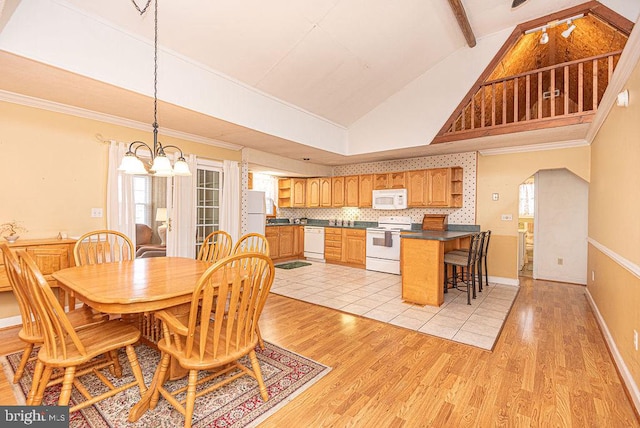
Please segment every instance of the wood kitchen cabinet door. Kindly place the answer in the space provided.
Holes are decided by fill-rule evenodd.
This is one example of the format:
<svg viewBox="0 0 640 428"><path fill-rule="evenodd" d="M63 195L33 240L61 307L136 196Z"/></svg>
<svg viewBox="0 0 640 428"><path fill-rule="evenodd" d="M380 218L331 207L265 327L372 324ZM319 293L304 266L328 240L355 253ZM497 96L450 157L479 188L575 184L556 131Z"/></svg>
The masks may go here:
<svg viewBox="0 0 640 428"><path fill-rule="evenodd" d="M320 178L310 178L306 180L307 185L306 188L307 195L306 193L306 207L320 207Z"/></svg>
<svg viewBox="0 0 640 428"><path fill-rule="evenodd" d="M394 172L388 173L388 188L395 189L399 189L406 188L406 172Z"/></svg>
<svg viewBox="0 0 640 428"><path fill-rule="evenodd" d="M293 226L294 233L293 237L294 241L294 255L297 257L304 257L304 226Z"/></svg>
<svg viewBox="0 0 640 428"><path fill-rule="evenodd" d="M379 174L374 174L374 178L373 179L374 183L373 188L375 190L387 189L390 188L389 183L389 174L387 173L377 173Z"/></svg>
<svg viewBox="0 0 640 428"><path fill-rule="evenodd" d="M319 205L322 207L332 207L332 179L329 177L323 177L319 179Z"/></svg>
<svg viewBox="0 0 640 428"><path fill-rule="evenodd" d="M448 207L450 204L450 198L451 168L439 168L437 169L430 169L426 170L427 186L427 207Z"/></svg>
<svg viewBox="0 0 640 428"><path fill-rule="evenodd" d="M359 197L357 206L361 207L365 207L372 208L372 201L373 181L373 177L372 173L367 175L359 175Z"/></svg>
<svg viewBox="0 0 640 428"><path fill-rule="evenodd" d="M408 207L426 207L426 170L414 170L407 173L408 177L407 196Z"/></svg>
<svg viewBox="0 0 640 428"><path fill-rule="evenodd" d="M359 176L355 175L356 176L345 176L345 202L344 206L355 207L359 206Z"/></svg>
<svg viewBox="0 0 640 428"><path fill-rule="evenodd" d="M345 204L345 176L339 176L337 177L332 177L332 207L343 207Z"/></svg>
<svg viewBox="0 0 640 428"><path fill-rule="evenodd" d="M294 230L293 230L295 226L279 226L279 258L285 258L294 256Z"/></svg>
<svg viewBox="0 0 640 428"><path fill-rule="evenodd" d="M282 226L272 226L270 227L266 227L265 232L265 236L269 244L269 249L271 259L277 259L279 256L279 236L278 229Z"/></svg>
<svg viewBox="0 0 640 428"><path fill-rule="evenodd" d="M355 265L355 267L364 267L366 259L366 231L358 229L343 229L343 261L351 265Z"/></svg>
<svg viewBox="0 0 640 428"><path fill-rule="evenodd" d="M301 179L292 179L292 207L302 208L306 206L306 188L307 180L303 178Z"/></svg>

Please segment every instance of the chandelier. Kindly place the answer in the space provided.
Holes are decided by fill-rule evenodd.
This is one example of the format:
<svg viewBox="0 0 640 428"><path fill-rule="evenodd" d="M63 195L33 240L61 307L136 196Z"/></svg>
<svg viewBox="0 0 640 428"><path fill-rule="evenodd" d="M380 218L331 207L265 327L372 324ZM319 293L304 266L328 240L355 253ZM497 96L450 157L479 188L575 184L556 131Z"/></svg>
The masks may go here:
<svg viewBox="0 0 640 428"><path fill-rule="evenodd" d="M157 84L158 54L158 13L157 0L155 0L154 21L154 111L153 132L153 148L146 143L141 141L135 141L130 144L127 153L125 154L119 167L120 170L127 174L148 174L149 172L158 177L167 177L176 175L181 176L190 176L191 172L180 148L173 145L162 145L158 140L157 105ZM143 162L138 156L137 151L143 147L150 151L151 156L150 165L148 172ZM173 167L165 152L166 148L172 148L177 150L180 154ZM131 0L135 7L141 15L145 13L149 6L152 0L148 0L144 8L141 9L134 0Z"/></svg>

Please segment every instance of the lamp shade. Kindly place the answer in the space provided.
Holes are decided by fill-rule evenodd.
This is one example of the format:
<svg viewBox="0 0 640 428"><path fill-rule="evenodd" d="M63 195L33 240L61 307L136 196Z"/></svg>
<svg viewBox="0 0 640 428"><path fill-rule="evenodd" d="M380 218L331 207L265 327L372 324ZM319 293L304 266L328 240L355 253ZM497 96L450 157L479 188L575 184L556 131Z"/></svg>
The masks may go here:
<svg viewBox="0 0 640 428"><path fill-rule="evenodd" d="M127 174L145 175L148 173L144 166L143 162L139 159L132 153L127 153L123 158L120 165L118 169L123 172Z"/></svg>
<svg viewBox="0 0 640 428"><path fill-rule="evenodd" d="M188 165L184 158L181 158L175 162L174 167L174 174L177 176L191 176L191 173Z"/></svg>
<svg viewBox="0 0 640 428"><path fill-rule="evenodd" d="M154 173L155 176L164 177L168 177L174 175L169 159L164 155L157 155L154 159L151 169Z"/></svg>
<svg viewBox="0 0 640 428"><path fill-rule="evenodd" d="M157 208L155 220L157 221L166 222L167 220L167 208Z"/></svg>

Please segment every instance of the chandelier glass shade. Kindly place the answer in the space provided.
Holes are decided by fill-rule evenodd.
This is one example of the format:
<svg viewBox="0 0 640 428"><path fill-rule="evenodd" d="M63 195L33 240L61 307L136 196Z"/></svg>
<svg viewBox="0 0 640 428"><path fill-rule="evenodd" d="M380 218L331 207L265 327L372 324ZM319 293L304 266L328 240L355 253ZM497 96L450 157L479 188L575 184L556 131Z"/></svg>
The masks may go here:
<svg viewBox="0 0 640 428"><path fill-rule="evenodd" d="M157 177L182 176L190 176L191 173L182 151L179 147L172 145L162 145L158 140L157 103L157 83L158 53L158 1L154 0L154 19L154 112L153 133L153 148L143 141L135 141L130 144L127 152L124 156L118 169L127 174L142 175L150 173ZM140 158L137 153L140 148L144 148L149 151L151 160L147 168L144 163ZM166 148L173 148L179 152L179 156L172 168L171 163L165 152ZM132 0L133 4L141 15L145 13L149 6L152 0L148 0L145 7L141 9L134 0Z"/></svg>

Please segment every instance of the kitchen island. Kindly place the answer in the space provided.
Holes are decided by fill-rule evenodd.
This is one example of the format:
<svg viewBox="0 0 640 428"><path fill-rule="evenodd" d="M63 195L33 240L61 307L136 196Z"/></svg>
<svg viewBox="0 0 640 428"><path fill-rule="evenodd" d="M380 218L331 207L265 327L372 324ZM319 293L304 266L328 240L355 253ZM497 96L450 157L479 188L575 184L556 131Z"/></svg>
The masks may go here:
<svg viewBox="0 0 640 428"><path fill-rule="evenodd" d="M444 302L444 253L458 248L468 248L470 237L474 232L470 231L411 231L401 233L401 253L402 299L407 302L423 305L441 306Z"/></svg>

